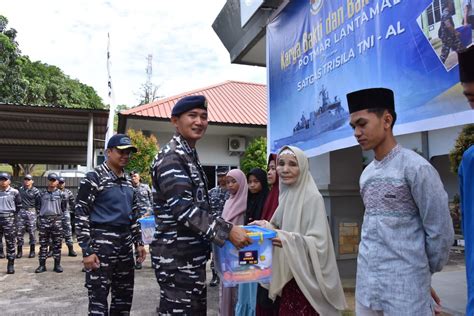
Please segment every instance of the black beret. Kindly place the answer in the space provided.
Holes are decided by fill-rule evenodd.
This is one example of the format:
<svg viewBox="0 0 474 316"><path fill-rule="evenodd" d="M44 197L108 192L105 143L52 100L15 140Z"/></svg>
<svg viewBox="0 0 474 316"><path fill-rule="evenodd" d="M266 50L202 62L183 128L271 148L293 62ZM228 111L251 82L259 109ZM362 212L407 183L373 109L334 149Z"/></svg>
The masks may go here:
<svg viewBox="0 0 474 316"><path fill-rule="evenodd" d="M460 80L462 82L468 83L469 82L474 82L474 45L466 49L459 52L458 53L459 68Z"/></svg>
<svg viewBox="0 0 474 316"><path fill-rule="evenodd" d="M370 88L352 92L346 95L347 99L349 111L351 113L367 109L376 108L381 108L395 111L394 96L393 91L389 89L385 88Z"/></svg>
<svg viewBox="0 0 474 316"><path fill-rule="evenodd" d="M28 174L24 176L24 179L33 180L33 178L31 174Z"/></svg>
<svg viewBox="0 0 474 316"><path fill-rule="evenodd" d="M205 110L207 110L207 102L206 98L202 95L194 95L192 96L188 96L181 99L175 104L172 110L172 116L178 116L184 113L193 109L198 108Z"/></svg>

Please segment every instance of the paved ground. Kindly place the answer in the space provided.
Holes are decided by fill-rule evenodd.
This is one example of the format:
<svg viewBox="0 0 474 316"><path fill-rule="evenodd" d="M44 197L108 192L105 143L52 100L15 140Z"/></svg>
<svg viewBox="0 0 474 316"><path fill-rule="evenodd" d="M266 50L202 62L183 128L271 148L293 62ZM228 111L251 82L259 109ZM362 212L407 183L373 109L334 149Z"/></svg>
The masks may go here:
<svg viewBox="0 0 474 316"><path fill-rule="evenodd" d="M0 259L0 315L85 315L87 311L87 296L84 286L84 275L81 271L81 258L66 257L67 251L64 245L63 250L62 265L64 269L63 273L59 274L52 271L53 261L50 257L47 261L47 272L35 275L34 271L38 265L38 259L21 258L15 260L16 273L12 275L6 275L7 259ZM462 315L462 309L465 302L465 289L464 264L462 256L456 255L443 272L435 275L434 282L435 287L441 297L445 309L450 312L443 315ZM158 303L159 289L148 257L142 270L136 271L134 299L132 309L132 315L156 315L155 310ZM349 309L343 315L354 315L354 280L343 280ZM208 315L217 315L218 297L218 292L217 288L208 287ZM458 296L464 294L464 300ZM208 279L210 279L210 273L208 269ZM76 251L80 252L77 244Z"/></svg>

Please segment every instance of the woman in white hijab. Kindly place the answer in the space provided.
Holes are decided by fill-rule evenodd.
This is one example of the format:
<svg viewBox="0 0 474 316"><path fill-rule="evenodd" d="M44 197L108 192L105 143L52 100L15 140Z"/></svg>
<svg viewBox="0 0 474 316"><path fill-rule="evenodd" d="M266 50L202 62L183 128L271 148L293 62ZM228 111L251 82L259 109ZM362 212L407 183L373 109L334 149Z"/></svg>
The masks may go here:
<svg viewBox="0 0 474 316"><path fill-rule="evenodd" d="M323 199L310 173L307 158L301 150L295 147L286 146L281 149L277 159L277 170L280 180L280 186L279 205L270 221L255 221L254 224L277 230L277 236L273 241L274 246L272 266L273 275L269 288L269 297L274 300L281 295L279 315L340 315L340 311L346 309L346 303L337 267L334 249Z"/></svg>

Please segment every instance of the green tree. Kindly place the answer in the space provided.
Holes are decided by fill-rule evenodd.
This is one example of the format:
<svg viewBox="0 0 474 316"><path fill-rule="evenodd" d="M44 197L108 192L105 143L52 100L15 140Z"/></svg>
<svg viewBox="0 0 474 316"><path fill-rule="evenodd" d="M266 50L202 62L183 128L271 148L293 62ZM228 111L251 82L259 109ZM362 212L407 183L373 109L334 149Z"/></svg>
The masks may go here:
<svg viewBox="0 0 474 316"><path fill-rule="evenodd" d="M12 29L7 29L8 19L0 14L0 101L7 103L20 103L25 94L25 83L22 77L21 72L20 51L16 39L16 30Z"/></svg>
<svg viewBox="0 0 474 316"><path fill-rule="evenodd" d="M453 149L451 150L449 154L451 169L452 172L456 174L458 173L458 169L464 153L471 145L474 145L474 124L470 124L465 126L459 135L457 139Z"/></svg>
<svg viewBox="0 0 474 316"><path fill-rule="evenodd" d="M101 99L93 88L71 78L63 72L60 68L43 63L39 61L31 62L28 56L23 56L16 41L17 30L13 29L8 29L8 19L4 16L0 15L0 102L22 104L31 104L49 106L53 105L63 107L81 108L102 109L104 105Z"/></svg>
<svg viewBox="0 0 474 316"><path fill-rule="evenodd" d="M265 137L258 137L253 140L249 145L244 154L241 160L240 169L246 174L253 168L259 167L266 171L267 163L267 158L266 154L267 146L267 141Z"/></svg>
<svg viewBox="0 0 474 316"><path fill-rule="evenodd" d="M158 151L159 146L156 137L153 135L148 136L143 135L142 131L137 131L132 129L128 129L127 134L131 139L133 145L139 149L137 153L133 154L127 166L127 171L129 172L133 170L140 173L142 181L146 183L151 184L150 168L153 161Z"/></svg>

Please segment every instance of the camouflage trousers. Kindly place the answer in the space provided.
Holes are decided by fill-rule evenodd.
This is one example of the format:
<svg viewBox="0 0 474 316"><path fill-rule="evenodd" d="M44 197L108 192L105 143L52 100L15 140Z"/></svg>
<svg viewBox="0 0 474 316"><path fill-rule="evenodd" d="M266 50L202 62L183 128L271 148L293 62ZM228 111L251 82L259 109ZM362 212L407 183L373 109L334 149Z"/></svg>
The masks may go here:
<svg viewBox="0 0 474 316"><path fill-rule="evenodd" d="M40 247L39 256L39 260L47 260L48 247L50 244L50 240L52 240L53 250L53 258L57 259L61 259L62 235L62 228L61 215L54 216L39 216L39 237Z"/></svg>
<svg viewBox="0 0 474 316"><path fill-rule="evenodd" d="M3 235L4 235L6 244L6 258L12 260L16 259L15 258L15 248L16 234L15 217L12 213L10 216L0 216L0 230Z"/></svg>
<svg viewBox="0 0 474 316"><path fill-rule="evenodd" d="M159 315L206 315L207 308L206 267L208 256L206 249L199 245L189 245L184 242L180 243L183 248L178 245L173 247L167 245L157 244L155 240L151 246L152 263L155 270L155 274L160 287L160 298Z"/></svg>
<svg viewBox="0 0 474 316"><path fill-rule="evenodd" d="M21 209L17 215L17 219L16 223L17 227L17 245L20 247L24 245L24 239L25 231L28 232L29 238L29 245L36 245L36 235L35 237L36 229L36 222L37 218L35 209L30 210L26 209Z"/></svg>
<svg viewBox="0 0 474 316"><path fill-rule="evenodd" d="M71 245L73 244L72 235L72 231L71 218L70 211L63 212L62 219L63 237L67 245Z"/></svg>
<svg viewBox="0 0 474 316"><path fill-rule="evenodd" d="M457 52L465 48L461 41L460 40L459 36L453 35L445 35L441 37L442 45L441 53L440 58L443 63L444 64L449 55L450 50L456 51Z"/></svg>
<svg viewBox="0 0 474 316"><path fill-rule="evenodd" d="M89 315L128 315L131 309L133 296L134 282L134 262L132 244L132 237L129 227L116 227L101 225L90 229L91 243L91 247L100 260L100 268L96 270L86 271L85 287L88 289L89 305L88 309ZM111 303L109 312L107 298L111 292Z"/></svg>

